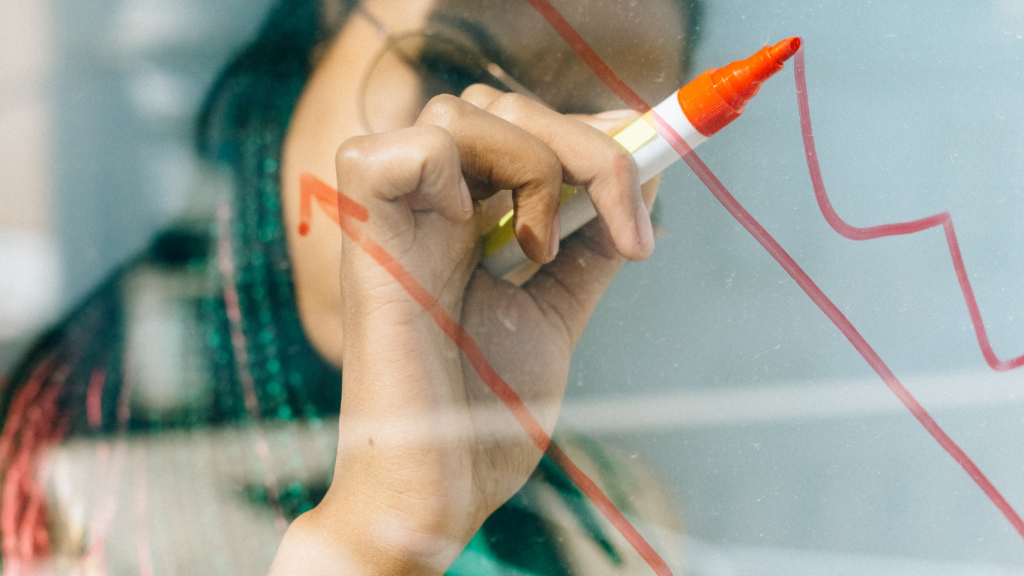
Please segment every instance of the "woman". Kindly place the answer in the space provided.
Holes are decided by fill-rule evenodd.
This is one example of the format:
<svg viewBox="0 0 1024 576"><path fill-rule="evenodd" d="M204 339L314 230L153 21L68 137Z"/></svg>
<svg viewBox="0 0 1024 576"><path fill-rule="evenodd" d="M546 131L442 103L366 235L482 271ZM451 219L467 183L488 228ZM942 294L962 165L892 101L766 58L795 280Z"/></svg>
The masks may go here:
<svg viewBox="0 0 1024 576"><path fill-rule="evenodd" d="M29 570L48 556L71 568L173 565L195 545L157 543L181 524L152 524L167 476L152 473L153 456L204 442L211 446L213 467L231 468L222 451L245 445L262 484L243 487L250 500L266 502L282 525L296 512L273 562L272 573L485 573L502 562L539 575L581 569L586 545L557 544L556 528L537 511L562 506L603 558L592 566L623 571L633 565L628 549L597 522L577 491L540 453L428 315L394 279L322 214L314 213L308 236L299 235L300 180L307 174L333 184L369 212L362 231L395 258L479 344L488 360L522 398L550 435L554 426L573 348L598 300L625 258L644 259L654 247L649 212L657 182L640 187L632 162L605 133L632 120L627 111L580 117L621 106L525 1L365 0L360 7L337 0L294 0L276 6L260 36L225 72L209 96L200 125L200 150L212 165L230 168L231 200L220 203L216 225L190 220L158 238L150 252L129 265L35 347L4 388L0 463L6 470L0 522L7 574ZM563 7L567 17L634 89L651 101L681 86L692 8L671 0L635 4L592 0ZM403 44L405 37L439 38L500 66L456 97L409 98L409 74L387 60L411 66L418 85L428 85L425 43ZM545 265L520 288L479 271L476 238L514 198L500 190L514 190L517 237L532 260ZM557 201L562 180L587 185L602 218L558 246ZM291 482L281 461L310 448L301 430L331 427L341 405L333 472L309 473L316 456L302 455L306 478ZM232 525L197 527L207 540L213 529L229 548L232 530L254 540L257 527ZM127 506L135 509L135 526L120 538L113 518ZM121 499L120 469L132 469L131 505L103 505ZM170 339L153 336L169 315L183 327ZM440 77L458 86L463 69L442 61ZM115 550L125 539L136 541L133 560L117 560ZM95 478L83 473L89 458L101 463ZM594 450L577 456L599 463L604 453ZM114 486L84 496L86 484ZM178 505L201 499L192 489ZM616 487L615 472L606 473L605 486ZM509 87L531 95L504 95ZM174 437L177 449L158 444Z"/></svg>

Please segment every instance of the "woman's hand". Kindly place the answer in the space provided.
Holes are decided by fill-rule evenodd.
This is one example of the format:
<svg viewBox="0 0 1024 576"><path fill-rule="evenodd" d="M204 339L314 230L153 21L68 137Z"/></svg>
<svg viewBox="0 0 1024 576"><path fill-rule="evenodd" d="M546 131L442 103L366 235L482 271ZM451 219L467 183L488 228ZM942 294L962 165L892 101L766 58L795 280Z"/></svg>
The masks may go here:
<svg viewBox="0 0 1024 576"><path fill-rule="evenodd" d="M400 263L474 339L490 363L523 400L548 434L553 430L566 383L571 354L598 300L626 258L640 260L653 251L653 235L648 213L657 183L641 190L632 158L605 133L579 119L560 115L521 97L474 85L460 98L444 96L431 100L412 129L348 139L336 154L339 190L369 209L369 220L359 229ZM523 485L542 455L515 418L474 371L457 346L397 280L354 241L346 237L341 255L342 360L344 371L339 450L333 484L323 502L290 528L271 573L315 570L320 566L349 574L442 574L485 520ZM512 190L516 209L515 232L528 257L546 264L520 288L479 269L478 237L488 223L472 205L503 190ZM557 210L562 182L586 185L600 217L559 246Z"/></svg>

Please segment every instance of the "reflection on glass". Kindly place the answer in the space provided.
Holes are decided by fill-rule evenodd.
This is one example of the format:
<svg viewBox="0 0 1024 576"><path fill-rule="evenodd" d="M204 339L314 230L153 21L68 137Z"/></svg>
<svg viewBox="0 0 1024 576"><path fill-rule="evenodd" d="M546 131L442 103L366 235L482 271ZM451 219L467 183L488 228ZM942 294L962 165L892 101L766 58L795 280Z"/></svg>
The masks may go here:
<svg viewBox="0 0 1024 576"><path fill-rule="evenodd" d="M351 3L286 2L266 17L275 25L257 32L268 8L247 3L122 2L88 15L78 6L9 2L1 14L0 42L0 367L10 374L2 389L0 530L5 573L27 573L50 562L58 573L265 574L289 524L322 501L336 475L342 374L311 339L296 302L281 152L292 111L314 65L331 62L325 39L356 29L365 56L334 94L351 121L337 138L325 121L327 181L333 184L333 153L345 136L408 127L430 96L482 82L504 91L530 92L564 113L622 107L526 3L437 2L419 16L414 2L395 10L377 0L365 4L377 23L349 12ZM573 356L556 439L680 574L1019 574L1024 544L1012 525L890 392L844 337L681 163L661 182L659 247L649 262L628 266L606 294ZM683 73L665 62L692 59L691 72L721 65L792 34L804 38L810 103L823 177L838 216L859 227L950 213L984 326L999 359L1021 354L1021 153L1024 137L1019 61L1024 14L1014 1L975 5L817 3L810 5L707 0L698 19L690 1L553 3L629 84L653 103L682 84ZM796 261L1015 509L1022 508L1020 373L990 371L982 354L940 231L854 243L839 236L823 220L808 179L793 87L786 71L765 87L740 120L698 151L722 182ZM652 573L630 545L549 459L543 459L523 489L493 514L448 570L452 574ZM218 68L242 45L231 72L214 85ZM318 211L315 231L338 231ZM686 50L697 28L702 40Z"/></svg>

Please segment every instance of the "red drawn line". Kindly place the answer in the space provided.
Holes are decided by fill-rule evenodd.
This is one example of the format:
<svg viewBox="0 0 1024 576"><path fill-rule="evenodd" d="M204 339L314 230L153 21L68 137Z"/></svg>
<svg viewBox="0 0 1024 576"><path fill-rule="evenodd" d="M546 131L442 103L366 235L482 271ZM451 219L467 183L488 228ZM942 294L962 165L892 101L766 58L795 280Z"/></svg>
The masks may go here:
<svg viewBox="0 0 1024 576"><path fill-rule="evenodd" d="M340 225L339 210L343 209L351 217L361 222L367 222L370 214L366 208L346 197L339 195L337 191L311 174L303 173L300 177L300 216L299 235L306 236L310 230L312 214L312 200L315 198L322 209L335 223Z"/></svg>
<svg viewBox="0 0 1024 576"><path fill-rule="evenodd" d="M814 146L804 70L804 55L802 47L795 56L795 73L798 102L806 156L816 197L824 218L841 235L856 240L863 240L887 236L912 234L935 226L942 225L961 287L974 324L979 343L988 364L995 370L1004 371L1024 365L1024 355L1009 361L999 361L991 349L965 269L950 215L946 212L911 222L888 224L866 228L856 228L841 220L832 208L826 193ZM828 305L835 309L834 313L856 337L847 336L876 372L936 440L973 479L1020 534L1024 538L1024 523L1017 513L960 447L946 434L900 382L877 354L832 303L826 299ZM833 319L842 331L843 326Z"/></svg>
<svg viewBox="0 0 1024 576"><path fill-rule="evenodd" d="M1024 538L1024 521L968 456L942 429L899 380L848 319L769 233L740 204L670 125L655 113L652 119L660 135L668 141L726 210L758 241L837 327L896 396L939 444L968 474L1007 519L1019 534ZM549 23L619 98L628 104L640 98L606 66L593 66L588 59L593 50L579 50L576 45L583 40L546 0L526 0L547 19ZM978 331L980 317L963 266L950 220L949 226L944 225L954 262L959 264L957 273ZM865 229L849 227L831 212L834 217L829 223L838 222L848 233L889 235L901 225L888 225ZM906 230L913 231L933 226L943 218L942 214L906 224ZM818 169L815 190L826 218L830 217L824 206L830 209ZM809 142L810 124L806 103L801 103L801 125L805 132L805 146ZM802 73L797 78L797 96L806 101L806 87ZM814 180L817 163L813 148L805 148ZM802 72L803 39L796 58ZM978 338L986 347L988 341L982 325ZM645 103L642 107L633 107L638 112L644 112L651 107ZM1014 367L1021 365L1019 357Z"/></svg>
<svg viewBox="0 0 1024 576"><path fill-rule="evenodd" d="M443 309L436 300L409 272L380 245L365 235L354 221L367 222L369 213L366 208L309 174L304 174L300 180L300 205L311 205L313 198L350 239L386 270L431 317L447 336L458 346L480 378L505 405L537 447L549 457L588 497L652 568L656 574L671 576L671 572L665 562L591 479L571 461L551 439L519 396L488 362L483 352L468 332ZM311 210L300 209L300 235L309 234L311 220Z"/></svg>
<svg viewBox="0 0 1024 576"><path fill-rule="evenodd" d="M835 231L846 238L859 241L883 237L912 234L935 227L941 226L944 230L951 258L973 325L980 348L987 363L994 371L1008 371L1024 365L1024 354L1006 361L997 358L991 346L983 320L967 274L950 213L944 212L914 221L884 224L870 227L854 227L843 220L835 211L827 194L817 157L811 122L805 75L805 59L802 50L795 55L794 65L799 113L806 158L816 199L824 218Z"/></svg>
<svg viewBox="0 0 1024 576"><path fill-rule="evenodd" d="M562 15L559 11L552 6L547 0L526 0L561 35L563 39L611 90L628 106L642 115L652 108L624 82L603 60Z"/></svg>

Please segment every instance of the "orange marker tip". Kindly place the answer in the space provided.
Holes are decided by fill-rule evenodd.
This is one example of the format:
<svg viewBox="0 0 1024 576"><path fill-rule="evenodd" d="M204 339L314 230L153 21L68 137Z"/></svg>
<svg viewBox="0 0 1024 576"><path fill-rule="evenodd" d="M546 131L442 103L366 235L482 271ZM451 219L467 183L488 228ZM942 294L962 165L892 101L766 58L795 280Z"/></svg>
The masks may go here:
<svg viewBox="0 0 1024 576"><path fill-rule="evenodd" d="M299 224L298 231L301 236L307 236L310 230L310 226L308 222L303 222Z"/></svg>
<svg viewBox="0 0 1024 576"><path fill-rule="evenodd" d="M713 135L741 114L746 104L758 91L762 83L770 77L783 69L783 63L798 51L802 43L800 37L790 37L772 46L763 48L747 59L735 61L720 69L709 69L677 92L680 108L695 129L705 136Z"/></svg>
<svg viewBox="0 0 1024 576"><path fill-rule="evenodd" d="M770 48L769 52L772 60L779 64L783 63L793 56L799 49L801 45L801 41L800 37L790 37L778 43Z"/></svg>

